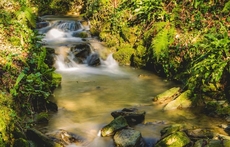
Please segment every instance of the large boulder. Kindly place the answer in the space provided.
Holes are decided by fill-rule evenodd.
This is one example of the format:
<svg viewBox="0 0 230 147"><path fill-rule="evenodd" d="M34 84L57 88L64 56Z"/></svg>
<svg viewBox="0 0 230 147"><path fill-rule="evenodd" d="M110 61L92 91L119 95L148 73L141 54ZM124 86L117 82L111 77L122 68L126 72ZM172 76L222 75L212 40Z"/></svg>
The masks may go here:
<svg viewBox="0 0 230 147"><path fill-rule="evenodd" d="M145 145L144 141L140 132L129 128L130 129L123 129L116 132L113 138L114 140L114 144L115 142L116 146L121 147L145 147Z"/></svg>
<svg viewBox="0 0 230 147"><path fill-rule="evenodd" d="M111 136L115 134L115 132L121 129L128 127L128 126L127 122L125 118L121 116L120 116L116 118L107 125L102 128L101 131L101 136L103 137L107 136Z"/></svg>
<svg viewBox="0 0 230 147"><path fill-rule="evenodd" d="M168 103L164 108L164 110L173 110L179 108L187 108L191 107L192 103L192 102L189 97L191 93L191 92L192 91L188 90L184 92L175 99Z"/></svg>
<svg viewBox="0 0 230 147"><path fill-rule="evenodd" d="M115 118L120 117L118 116L123 116L126 120L127 122L130 126L135 125L136 125L143 122L144 121L146 112L144 111L140 111L136 108L125 108L119 111L115 111L110 114Z"/></svg>
<svg viewBox="0 0 230 147"><path fill-rule="evenodd" d="M184 132L180 131L179 131L177 132L176 132L163 138L159 141L158 141L154 147L183 147L189 144L190 143L190 139L188 137Z"/></svg>

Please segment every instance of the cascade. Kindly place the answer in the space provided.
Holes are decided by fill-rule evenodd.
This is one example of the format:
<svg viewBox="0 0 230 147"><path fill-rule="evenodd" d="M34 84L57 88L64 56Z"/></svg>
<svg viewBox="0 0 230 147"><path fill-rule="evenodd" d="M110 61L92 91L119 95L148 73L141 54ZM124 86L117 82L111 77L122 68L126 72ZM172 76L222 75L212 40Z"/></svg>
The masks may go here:
<svg viewBox="0 0 230 147"><path fill-rule="evenodd" d="M55 63L54 65L57 70L62 70L70 68L77 68L84 67L81 65L93 67L98 66L106 68L114 68L118 66L117 62L113 58L111 53L105 61L100 58L100 53L101 49L95 49L94 46L101 43L96 39L91 37L89 30L90 27L89 24L83 26L82 24L83 20L71 20L65 19L61 20L55 20L51 19L51 20L45 22L41 22L39 26L38 32L42 35L41 43L46 47L51 48L55 50Z"/></svg>

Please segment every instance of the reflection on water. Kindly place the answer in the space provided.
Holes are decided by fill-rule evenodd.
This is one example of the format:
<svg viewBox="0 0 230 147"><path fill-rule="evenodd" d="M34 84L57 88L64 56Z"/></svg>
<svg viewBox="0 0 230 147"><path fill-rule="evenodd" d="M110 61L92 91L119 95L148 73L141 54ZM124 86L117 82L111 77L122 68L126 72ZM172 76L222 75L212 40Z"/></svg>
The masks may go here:
<svg viewBox="0 0 230 147"><path fill-rule="evenodd" d="M112 142L106 138L102 138L98 139L97 135L99 130L113 119L110 113L113 111L122 109L126 107L136 107L140 109L146 110L146 121L166 121L161 113L153 117L151 116L154 111L160 111L155 109L151 102L152 97L164 91L173 86L173 83L167 82L151 73L136 69L125 67L117 67L110 70L109 66L93 67L83 66L70 69L56 71L62 74L63 78L61 87L54 91L55 96L59 109L58 113L53 115L49 123L48 130L64 129L75 133L87 138L95 139L95 136L100 144L112 144ZM152 131L157 131L153 129Z"/></svg>

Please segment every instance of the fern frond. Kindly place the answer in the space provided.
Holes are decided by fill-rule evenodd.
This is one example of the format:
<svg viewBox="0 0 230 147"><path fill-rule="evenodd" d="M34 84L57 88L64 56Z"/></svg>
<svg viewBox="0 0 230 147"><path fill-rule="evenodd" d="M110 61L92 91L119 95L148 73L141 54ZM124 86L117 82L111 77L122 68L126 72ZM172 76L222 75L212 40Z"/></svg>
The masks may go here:
<svg viewBox="0 0 230 147"><path fill-rule="evenodd" d="M16 13L17 19L21 21L22 22L28 22L32 27L36 27L36 22L35 15L33 15L32 9L27 7L23 7L17 12Z"/></svg>
<svg viewBox="0 0 230 147"><path fill-rule="evenodd" d="M168 48L169 46L174 40L175 29L173 25L171 25L167 22L160 22L155 25L156 29L158 32L154 38L152 40L151 47L153 48L154 52L154 56L157 56L157 62L162 54L167 56L168 54Z"/></svg>

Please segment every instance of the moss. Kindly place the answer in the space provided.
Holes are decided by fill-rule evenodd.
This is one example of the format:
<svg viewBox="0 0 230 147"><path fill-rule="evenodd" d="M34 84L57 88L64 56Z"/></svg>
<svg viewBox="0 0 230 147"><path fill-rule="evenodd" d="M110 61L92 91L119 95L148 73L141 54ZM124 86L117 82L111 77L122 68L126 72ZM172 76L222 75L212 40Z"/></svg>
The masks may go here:
<svg viewBox="0 0 230 147"><path fill-rule="evenodd" d="M1 92L0 95L0 127L0 143L3 144L9 144L9 143L11 139L11 132L14 128L14 120L16 115L15 111L11 108L12 98L10 96L5 94L6 93Z"/></svg>
<svg viewBox="0 0 230 147"><path fill-rule="evenodd" d="M140 45L139 45L135 51L133 55L132 62L133 62L132 65L136 67L140 68L144 67L146 63L144 62L146 62L144 58L145 57L146 49L144 46Z"/></svg>
<svg viewBox="0 0 230 147"><path fill-rule="evenodd" d="M113 35L112 35L106 31L102 31L99 36L101 39L102 40L105 42L107 47L111 47L116 46L119 44L119 39L118 41L119 36Z"/></svg>
<svg viewBox="0 0 230 147"><path fill-rule="evenodd" d="M175 132L183 130L184 126L180 124L176 124L169 126L162 129L161 132L161 136L166 136L170 134L175 133Z"/></svg>
<svg viewBox="0 0 230 147"><path fill-rule="evenodd" d="M129 44L125 44L123 45L120 47L119 47L117 52L113 54L115 55L113 56L115 60L116 60L122 65L130 65L131 63L131 58L133 54L134 50Z"/></svg>
<svg viewBox="0 0 230 147"><path fill-rule="evenodd" d="M54 72L52 74L52 85L56 86L54 87L59 87L61 84L62 77L61 74Z"/></svg>

